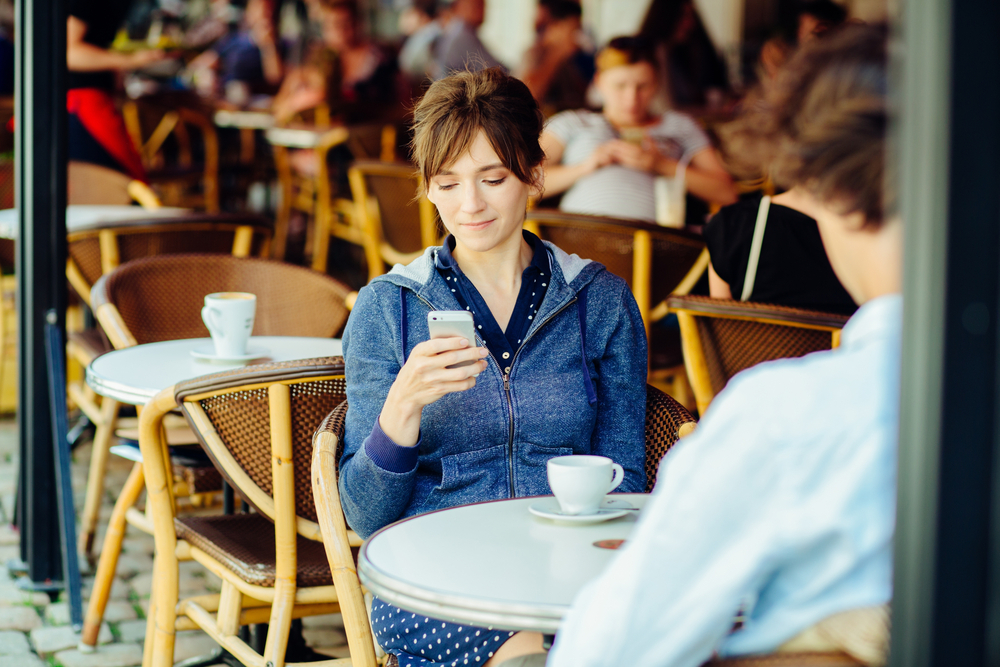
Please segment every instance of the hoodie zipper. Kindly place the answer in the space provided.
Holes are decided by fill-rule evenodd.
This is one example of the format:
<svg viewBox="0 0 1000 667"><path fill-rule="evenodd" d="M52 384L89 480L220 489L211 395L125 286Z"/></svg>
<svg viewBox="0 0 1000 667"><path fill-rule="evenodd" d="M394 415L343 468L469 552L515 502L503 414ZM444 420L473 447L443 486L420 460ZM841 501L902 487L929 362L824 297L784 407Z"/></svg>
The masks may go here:
<svg viewBox="0 0 1000 667"><path fill-rule="evenodd" d="M534 331L528 334L514 353L507 370L502 370L504 388L508 411L509 424L508 428L509 434L507 448L510 498L516 498L514 477L513 442L514 436L514 422L512 401L509 378L510 372L522 348L539 330L569 306L576 302L576 297L573 298L542 321ZM498 368L501 368L491 351L490 355L497 364Z"/></svg>
<svg viewBox="0 0 1000 667"><path fill-rule="evenodd" d="M489 355L502 373L504 390L508 413L508 436L507 451L510 498L516 498L514 477L513 443L514 435L514 425L513 408L510 387L510 371L503 368L491 351ZM537 332L554 318L578 300L575 296L541 322L536 329L527 335L515 352L507 368L511 370L522 348ZM426 299L414 292L415 296L432 310L439 310ZM484 347L488 347L476 332L477 343L482 343Z"/></svg>

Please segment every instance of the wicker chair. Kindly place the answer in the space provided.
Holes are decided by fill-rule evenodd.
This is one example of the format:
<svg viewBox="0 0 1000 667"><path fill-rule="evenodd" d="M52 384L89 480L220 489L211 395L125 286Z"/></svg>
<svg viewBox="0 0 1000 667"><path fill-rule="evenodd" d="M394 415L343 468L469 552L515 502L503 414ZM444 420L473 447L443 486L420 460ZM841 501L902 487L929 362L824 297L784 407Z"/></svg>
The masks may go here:
<svg viewBox="0 0 1000 667"><path fill-rule="evenodd" d="M721 391L734 375L761 362L781 358L802 356L811 352L830 349L839 346L840 330L848 320L847 316L774 305L697 296L673 296L668 299L668 308L677 315L680 326L686 368L697 402L699 413L703 415L716 394Z"/></svg>
<svg viewBox="0 0 1000 667"><path fill-rule="evenodd" d="M691 433L697 424L696 420L681 404L667 394L652 385L647 385L645 428L645 453L646 493L651 492L655 486L659 465L663 457L679 439Z"/></svg>
<svg viewBox="0 0 1000 667"><path fill-rule="evenodd" d="M376 652L361 585L357 575L355 559L351 549L354 533L348 529L340 502L338 485L339 461L343 451L344 422L348 407L346 399L325 418L314 435L312 470L313 496L316 502L316 510L327 556L337 589L353 667L374 667L377 663Z"/></svg>
<svg viewBox="0 0 1000 667"><path fill-rule="evenodd" d="M364 244L370 279L385 273L386 264L408 263L420 255L424 248L436 244L442 235L434 206L423 193L418 173L412 165L405 163L390 163L358 160L350 169L348 175L356 209L355 216L361 223L364 234Z"/></svg>
<svg viewBox="0 0 1000 667"><path fill-rule="evenodd" d="M283 667L291 619L303 616L330 613L340 610L338 588L326 559L310 481L313 433L324 417L345 398L344 365L340 356L246 367L188 381L162 391L147 404L140 417L140 445L144 459L147 494L156 545L154 579L143 665L165 667L173 665L175 631L198 627L248 667ZM212 460L230 483L255 511L246 514L177 517L174 508L171 472L160 435L164 416L179 405ZM221 594L178 599L179 560L195 560L222 579ZM242 624L269 623L264 653L257 653L237 635ZM319 667L345 664L333 660L313 663ZM356 536L346 544L361 545Z"/></svg>
<svg viewBox="0 0 1000 667"><path fill-rule="evenodd" d="M122 173L109 168L84 162L70 161L68 165L67 197L69 205L131 205L135 200L146 209L155 209L161 206L159 199L149 186Z"/></svg>
<svg viewBox="0 0 1000 667"><path fill-rule="evenodd" d="M209 212L219 212L219 147L215 127L208 115L202 111L194 100L184 97L164 96L160 98L146 98L126 101L121 107L127 130L140 155L150 183L161 189L163 201L169 205L203 209ZM200 164L194 161L191 137L193 129L200 135L203 160ZM176 154L176 160L166 160L168 141ZM200 192L192 193L191 186L200 186Z"/></svg>
<svg viewBox="0 0 1000 667"><path fill-rule="evenodd" d="M135 260L100 278L91 292L91 304L100 323L116 348L166 340L203 337L206 332L200 314L204 294L221 291L247 291L258 295L254 332L259 335L293 335L332 337L341 330L347 317L344 299L349 290L334 279L305 268L263 259L204 254L200 255L167 255ZM141 490L142 464L136 464L133 474L139 481L126 486L115 505L98 565L93 594L88 608L82 639L83 645L94 646L116 566L126 522L150 533L153 529L145 516L133 507ZM202 485L191 490L196 492L210 490L211 473L192 478ZM214 483L217 490L219 481L216 476Z"/></svg>
<svg viewBox="0 0 1000 667"><path fill-rule="evenodd" d="M80 300L89 305L92 286L102 276L116 269L121 263L148 256L194 252L230 252L237 257L266 254L272 230L269 221L263 218L225 214L193 214L171 219L141 218L141 211L137 210L137 219L68 233L67 278ZM105 399L99 403L93 391L79 383L71 383L68 388L69 396L96 427L86 499L82 514L79 547L85 557L90 557L103 490L107 455L120 407L117 401ZM70 333L66 350L70 357L86 368L96 357L114 348L99 328Z"/></svg>

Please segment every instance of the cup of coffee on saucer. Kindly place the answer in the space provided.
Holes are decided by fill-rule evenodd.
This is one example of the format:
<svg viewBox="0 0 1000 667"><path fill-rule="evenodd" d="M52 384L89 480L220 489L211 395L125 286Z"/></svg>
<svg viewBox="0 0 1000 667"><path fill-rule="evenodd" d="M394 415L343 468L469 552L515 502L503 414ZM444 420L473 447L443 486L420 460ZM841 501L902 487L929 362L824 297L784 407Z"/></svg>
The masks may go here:
<svg viewBox="0 0 1000 667"><path fill-rule="evenodd" d="M597 513L606 495L617 487L624 480L624 471L622 466L603 456L586 455L570 455L551 458L547 463L547 473L549 485L557 500L562 514L570 516L581 515L591 515Z"/></svg>
<svg viewBox="0 0 1000 667"><path fill-rule="evenodd" d="M260 357L247 347L254 323L256 306L256 296L250 293L240 292L219 292L206 295L204 299L204 306L201 312L203 321L208 329L214 345L214 358L221 360L245 360L248 354Z"/></svg>

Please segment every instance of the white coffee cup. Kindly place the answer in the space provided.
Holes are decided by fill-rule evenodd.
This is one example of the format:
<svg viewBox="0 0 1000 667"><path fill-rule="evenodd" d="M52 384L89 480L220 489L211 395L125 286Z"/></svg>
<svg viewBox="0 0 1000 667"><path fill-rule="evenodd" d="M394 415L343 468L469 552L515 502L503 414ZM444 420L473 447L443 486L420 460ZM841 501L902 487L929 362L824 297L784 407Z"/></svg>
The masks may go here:
<svg viewBox="0 0 1000 667"><path fill-rule="evenodd" d="M551 458L547 464L547 473L549 485L560 505L562 513L569 515L594 514L607 494L618 486L624 478L624 469L608 457L589 455L569 455Z"/></svg>
<svg viewBox="0 0 1000 667"><path fill-rule="evenodd" d="M238 292L220 292L206 295L204 299L205 305L202 310L202 318L209 331L215 347L216 355L221 358L237 358L246 354L247 343L253 329L256 305L256 296L250 293Z"/></svg>

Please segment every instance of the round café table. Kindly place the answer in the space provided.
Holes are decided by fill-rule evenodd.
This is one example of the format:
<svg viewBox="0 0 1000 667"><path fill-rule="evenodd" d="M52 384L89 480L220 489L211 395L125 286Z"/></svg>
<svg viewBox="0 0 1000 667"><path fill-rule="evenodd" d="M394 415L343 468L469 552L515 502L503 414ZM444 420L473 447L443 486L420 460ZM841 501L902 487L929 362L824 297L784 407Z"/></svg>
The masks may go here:
<svg viewBox="0 0 1000 667"><path fill-rule="evenodd" d="M404 519L379 530L365 541L359 555L358 570L362 583L376 596L400 608L457 623L555 634L576 593L603 570L614 555L615 540L626 540L648 498L648 494L612 494L608 499L625 500L637 509L620 518L596 524L560 524L530 514L528 507L548 497L534 497L478 503L432 512Z"/></svg>
<svg viewBox="0 0 1000 667"><path fill-rule="evenodd" d="M248 348L263 348L264 354L248 363L219 363L200 360L192 357L191 350L212 345L210 338L176 340L145 344L113 351L96 358L86 369L86 383L99 394L131 405L143 405L161 390L186 380L255 363L266 363L341 355L341 339L304 337L269 336L250 338Z"/></svg>

